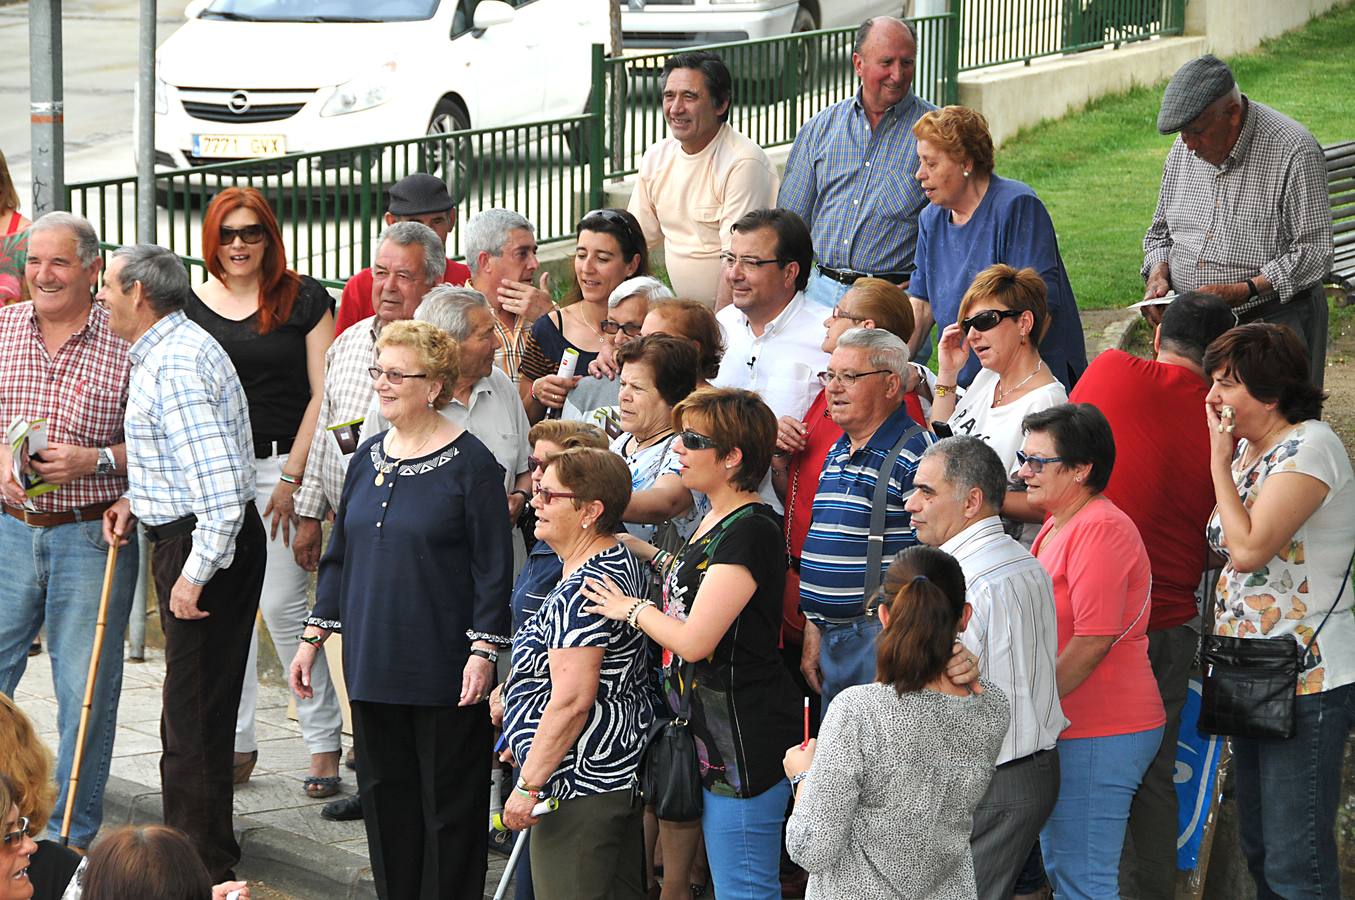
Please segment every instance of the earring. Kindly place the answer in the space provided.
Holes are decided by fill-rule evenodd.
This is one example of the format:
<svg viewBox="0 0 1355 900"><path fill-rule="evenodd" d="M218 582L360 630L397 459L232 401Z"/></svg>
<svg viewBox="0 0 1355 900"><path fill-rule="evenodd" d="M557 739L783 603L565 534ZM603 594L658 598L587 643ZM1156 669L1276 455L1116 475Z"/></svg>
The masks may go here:
<svg viewBox="0 0 1355 900"><path fill-rule="evenodd" d="M970 170L964 170L962 175L966 178L970 177Z"/></svg>
<svg viewBox="0 0 1355 900"><path fill-rule="evenodd" d="M730 470L730 469L734 468L734 464L726 464L725 467L726 470Z"/></svg>
<svg viewBox="0 0 1355 900"><path fill-rule="evenodd" d="M1080 476L1075 476L1075 482L1080 483L1082 483L1083 480L1083 476L1078 475Z"/></svg>

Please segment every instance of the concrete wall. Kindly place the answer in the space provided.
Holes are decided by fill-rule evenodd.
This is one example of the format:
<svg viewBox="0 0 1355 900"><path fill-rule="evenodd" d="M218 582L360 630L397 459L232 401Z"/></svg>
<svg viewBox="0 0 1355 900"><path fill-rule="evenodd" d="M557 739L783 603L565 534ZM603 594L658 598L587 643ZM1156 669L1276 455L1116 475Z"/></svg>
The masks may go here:
<svg viewBox="0 0 1355 900"><path fill-rule="evenodd" d="M1221 57L1246 52L1256 47L1262 41L1303 25L1310 19L1335 7L1347 4L1351 0L1187 0L1185 30L1187 35L1202 35L1207 37L1209 51Z"/></svg>

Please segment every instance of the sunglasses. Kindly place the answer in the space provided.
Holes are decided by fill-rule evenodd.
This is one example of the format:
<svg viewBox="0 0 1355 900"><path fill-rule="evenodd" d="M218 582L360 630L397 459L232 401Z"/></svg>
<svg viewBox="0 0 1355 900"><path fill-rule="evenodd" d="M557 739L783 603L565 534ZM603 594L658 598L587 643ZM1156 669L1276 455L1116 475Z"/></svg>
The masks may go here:
<svg viewBox="0 0 1355 900"><path fill-rule="evenodd" d="M257 244L263 241L266 235L264 227L259 223L238 228L234 228L222 225L219 234L221 244L226 245L232 244L237 237L245 244Z"/></svg>
<svg viewBox="0 0 1355 900"><path fill-rule="evenodd" d="M1015 310L988 310L965 319L961 320L960 324L963 331L967 333L971 328L982 332L986 332L996 327L1003 319L1020 317L1021 311Z"/></svg>
<svg viewBox="0 0 1355 900"><path fill-rule="evenodd" d="M374 381L379 379L382 375L386 376L388 382L392 385L399 385L407 378L426 378L429 376L425 373L402 373L398 371L390 370L385 370L377 366L372 366L367 369L368 373Z"/></svg>
<svg viewBox="0 0 1355 900"><path fill-rule="evenodd" d="M15 831L3 834L3 843L7 846L21 841L27 836L30 823L29 817L20 817L17 823L18 827Z"/></svg>
<svg viewBox="0 0 1355 900"><path fill-rule="evenodd" d="M634 239L636 233L633 229L632 220L625 214L618 210L609 208L601 208L587 212L580 220L576 231L591 230L599 230L589 227L589 220L595 218L622 228L629 239Z"/></svg>
<svg viewBox="0 0 1355 900"><path fill-rule="evenodd" d="M577 499L579 494L572 492L553 491L547 488L543 487L536 492L536 496L541 497L543 506L548 505L556 498L571 499Z"/></svg>
<svg viewBox="0 0 1355 900"><path fill-rule="evenodd" d="M706 436L694 431L688 430L684 430L679 436L685 448L694 451L698 450L715 449L718 443L712 437Z"/></svg>
<svg viewBox="0 0 1355 900"><path fill-rule="evenodd" d="M1034 455L1030 455L1018 450L1016 453L1016 457L1019 467L1029 467L1033 474L1039 474L1043 469L1045 465L1064 462L1064 458L1060 456L1044 457Z"/></svg>
<svg viewBox="0 0 1355 900"><path fill-rule="evenodd" d="M620 332L629 337L639 337L643 325L634 323L622 323L605 317L599 324L600 329L606 334L615 334Z"/></svg>

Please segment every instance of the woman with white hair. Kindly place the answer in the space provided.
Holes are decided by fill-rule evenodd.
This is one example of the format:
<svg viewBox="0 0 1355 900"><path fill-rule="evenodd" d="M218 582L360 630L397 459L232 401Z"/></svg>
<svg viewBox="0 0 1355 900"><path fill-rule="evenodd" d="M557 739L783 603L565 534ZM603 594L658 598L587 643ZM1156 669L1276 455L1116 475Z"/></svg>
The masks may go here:
<svg viewBox="0 0 1355 900"><path fill-rule="evenodd" d="M569 394L564 405L562 418L585 421L602 428L611 439L620 433L618 412L619 382L615 379L620 366L615 363L616 350L641 336L642 326L652 303L674 296L662 282L652 276L642 275L623 280L609 295L607 316L599 323L605 339L597 359L590 363L587 374Z"/></svg>

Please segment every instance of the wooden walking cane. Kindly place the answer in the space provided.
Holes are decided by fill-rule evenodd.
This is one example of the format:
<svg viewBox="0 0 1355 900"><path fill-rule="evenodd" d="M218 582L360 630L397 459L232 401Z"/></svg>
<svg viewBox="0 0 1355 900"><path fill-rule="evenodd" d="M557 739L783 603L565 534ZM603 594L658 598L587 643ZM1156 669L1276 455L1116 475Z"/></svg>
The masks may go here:
<svg viewBox="0 0 1355 900"><path fill-rule="evenodd" d="M115 569L120 541L116 540L109 544L105 573L96 621L93 645L68 784L67 795L60 837L62 846L68 845L70 828L76 796L93 694L105 631L107 610Z"/></svg>

